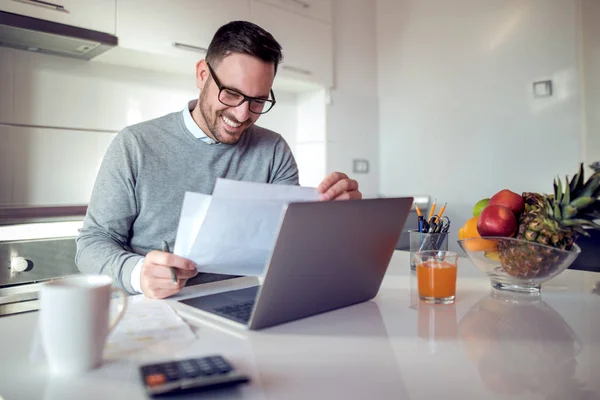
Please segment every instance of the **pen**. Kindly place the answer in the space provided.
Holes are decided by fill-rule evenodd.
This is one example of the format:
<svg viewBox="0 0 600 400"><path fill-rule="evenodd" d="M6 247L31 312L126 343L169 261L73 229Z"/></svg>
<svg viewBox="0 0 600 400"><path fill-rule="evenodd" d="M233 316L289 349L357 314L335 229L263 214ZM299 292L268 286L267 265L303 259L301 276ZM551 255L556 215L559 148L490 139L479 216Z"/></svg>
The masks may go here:
<svg viewBox="0 0 600 400"><path fill-rule="evenodd" d="M169 267L170 271L171 279L174 283L177 283L177 275L174 267L170 266L172 267ZM162 243L162 251L165 252L170 252L169 249L168 242L163 240Z"/></svg>
<svg viewBox="0 0 600 400"><path fill-rule="evenodd" d="M416 203L415 206L416 212L418 216L417 230L418 228L419 232L423 232L423 217L421 211Z"/></svg>

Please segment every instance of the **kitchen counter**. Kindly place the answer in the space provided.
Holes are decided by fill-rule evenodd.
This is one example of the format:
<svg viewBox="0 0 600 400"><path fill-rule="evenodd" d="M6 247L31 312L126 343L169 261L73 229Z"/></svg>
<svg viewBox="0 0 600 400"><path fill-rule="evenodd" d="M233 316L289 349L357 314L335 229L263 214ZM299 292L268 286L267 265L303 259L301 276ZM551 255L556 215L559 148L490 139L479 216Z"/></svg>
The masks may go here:
<svg viewBox="0 0 600 400"><path fill-rule="evenodd" d="M371 301L257 332L232 331L200 319L192 321L197 339L193 342L156 346L134 353L108 358L101 367L75 379L50 378L45 363L30 364L28 357L37 323L38 312L0 317L0 396L6 400L33 399L146 399L136 368L139 363L212 354L222 354L253 381L248 385L203 394L202 398L294 399L548 399L600 399L600 273L569 270L544 285L541 297L517 297L491 291L488 279L466 259L460 259L456 303L452 305L428 305L418 300L415 276L408 271L408 252L396 251L379 294ZM186 288L182 296L234 287L250 277Z"/></svg>

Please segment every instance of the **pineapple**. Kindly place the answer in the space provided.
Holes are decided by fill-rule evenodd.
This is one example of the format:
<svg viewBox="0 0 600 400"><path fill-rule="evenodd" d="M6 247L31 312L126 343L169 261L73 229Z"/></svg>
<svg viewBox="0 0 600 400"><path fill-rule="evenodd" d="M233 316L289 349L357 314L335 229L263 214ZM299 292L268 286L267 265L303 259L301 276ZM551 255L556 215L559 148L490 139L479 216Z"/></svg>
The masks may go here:
<svg viewBox="0 0 600 400"><path fill-rule="evenodd" d="M560 262L564 255L552 249L570 250L579 235L589 236L584 227L600 229L595 220L600 219L600 172L596 172L584 183L583 163L579 171L570 182L567 176L564 189L559 177L554 183L554 193L550 195L526 192L522 194L526 204L525 209L519 220L519 229L516 238L529 242L545 245L550 247L543 247L521 242L507 241L499 241L498 246L500 260L504 268L510 275L523 278L542 278L552 272L553 266Z"/></svg>

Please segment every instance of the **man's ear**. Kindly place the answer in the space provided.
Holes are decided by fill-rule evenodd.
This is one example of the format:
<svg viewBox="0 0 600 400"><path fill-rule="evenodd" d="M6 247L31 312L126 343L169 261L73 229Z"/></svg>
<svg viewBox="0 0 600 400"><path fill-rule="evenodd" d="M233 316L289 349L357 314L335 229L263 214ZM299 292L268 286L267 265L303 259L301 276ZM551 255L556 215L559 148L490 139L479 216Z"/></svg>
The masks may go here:
<svg viewBox="0 0 600 400"><path fill-rule="evenodd" d="M202 90L207 81L209 76L209 72L206 60L202 59L203 60L198 61L196 65L196 85L198 89Z"/></svg>

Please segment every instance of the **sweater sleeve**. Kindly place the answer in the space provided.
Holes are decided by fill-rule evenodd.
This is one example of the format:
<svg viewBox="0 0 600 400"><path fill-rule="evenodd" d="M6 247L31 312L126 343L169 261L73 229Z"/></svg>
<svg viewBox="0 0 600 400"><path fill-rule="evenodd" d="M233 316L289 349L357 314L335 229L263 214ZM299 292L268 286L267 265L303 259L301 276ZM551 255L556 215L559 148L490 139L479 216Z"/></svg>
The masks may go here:
<svg viewBox="0 0 600 400"><path fill-rule="evenodd" d="M140 155L135 137L126 128L116 136L110 145L103 159L98 173L82 228L77 238L76 264L81 272L91 274L102 274L111 276L115 285L122 288L131 294L136 293L131 284L131 274L136 264L143 256L128 251L131 227L138 213L138 206L136 196L136 178Z"/></svg>
<svg viewBox="0 0 600 400"><path fill-rule="evenodd" d="M299 177L298 168L292 152L289 146L285 140L282 137L276 144L273 157L273 161L272 174L270 183L276 184L299 185Z"/></svg>

